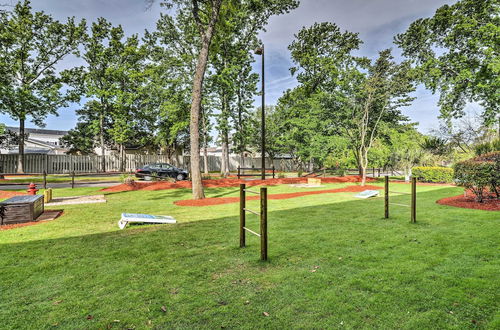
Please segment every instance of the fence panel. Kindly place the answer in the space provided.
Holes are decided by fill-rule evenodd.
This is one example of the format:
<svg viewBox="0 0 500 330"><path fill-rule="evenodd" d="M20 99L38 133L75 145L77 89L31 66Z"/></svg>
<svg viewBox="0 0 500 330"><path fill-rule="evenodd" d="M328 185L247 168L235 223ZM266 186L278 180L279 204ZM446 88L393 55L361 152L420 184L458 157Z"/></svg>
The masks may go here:
<svg viewBox="0 0 500 330"><path fill-rule="evenodd" d="M26 154L24 164L24 172L29 173L41 173L45 171L50 174L63 174L72 172L87 173L102 172L102 157L104 157L105 166L107 172L115 172L120 171L121 158L117 154L102 156L96 155L62 155L40 154ZM135 169L151 163L171 163L175 166L189 170L190 168L190 157L180 155L171 157L171 159L164 155L126 154L124 161L124 171L135 171ZM246 157L242 159L239 155L229 156L229 166L231 171L236 171L238 167L251 167L260 168L261 164L261 158L254 158ZM17 154L0 154L0 173L17 173ZM266 167L271 168L273 164L277 171L291 171L296 170L293 162L289 159L276 159L272 163L266 158ZM208 167L209 171L214 172L220 171L221 167L221 156L208 155ZM204 170L204 158L200 155L200 168Z"/></svg>

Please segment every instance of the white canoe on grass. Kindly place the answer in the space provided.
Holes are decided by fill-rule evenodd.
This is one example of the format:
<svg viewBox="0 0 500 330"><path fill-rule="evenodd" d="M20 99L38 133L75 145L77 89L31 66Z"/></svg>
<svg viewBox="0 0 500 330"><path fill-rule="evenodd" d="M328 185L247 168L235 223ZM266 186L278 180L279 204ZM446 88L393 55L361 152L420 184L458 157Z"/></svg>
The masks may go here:
<svg viewBox="0 0 500 330"><path fill-rule="evenodd" d="M145 214L122 213L121 218L118 222L119 229L124 229L128 223L147 223L168 224L172 224L177 222L173 217L169 216L164 216L162 215L158 216Z"/></svg>
<svg viewBox="0 0 500 330"><path fill-rule="evenodd" d="M354 196L354 197L366 199L367 198L375 197L379 195L379 191L377 190L365 190Z"/></svg>

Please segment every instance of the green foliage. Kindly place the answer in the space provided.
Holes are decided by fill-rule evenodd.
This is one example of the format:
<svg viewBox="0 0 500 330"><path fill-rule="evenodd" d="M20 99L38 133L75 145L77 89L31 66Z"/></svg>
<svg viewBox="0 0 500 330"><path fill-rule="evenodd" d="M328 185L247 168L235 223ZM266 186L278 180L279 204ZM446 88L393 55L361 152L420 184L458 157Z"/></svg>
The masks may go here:
<svg viewBox="0 0 500 330"><path fill-rule="evenodd" d="M479 144L474 147L475 153L478 156L496 151L500 151L500 138L499 138L490 142L486 142Z"/></svg>
<svg viewBox="0 0 500 330"><path fill-rule="evenodd" d="M449 183L453 182L454 176L454 172L453 168L443 167L412 167L412 176L417 178L418 181L423 182L445 183Z"/></svg>
<svg viewBox="0 0 500 330"><path fill-rule="evenodd" d="M85 21L76 24L74 17L68 19L66 23L61 23L43 12L32 12L30 1L26 0L17 3L12 11L0 11L0 113L7 114L13 119L19 121L20 131L18 171L23 173L24 145L24 130L25 122L29 117L37 126L43 126L45 118L50 114L56 115L59 108L67 106L71 102L78 101L80 96L77 91L62 87L74 78L67 70L57 73L56 66L67 54L78 54L78 47L85 32Z"/></svg>
<svg viewBox="0 0 500 330"><path fill-rule="evenodd" d="M462 117L464 113L464 108L468 102L478 102L484 107L483 118L486 123L490 124L499 120L500 90L500 60L498 50L500 27L500 6L497 0L461 0L452 5L445 5L439 8L432 18L419 19L412 23L406 32L395 37L395 41L403 50L403 54L412 60L418 68L419 78L431 91L440 93L441 116L448 119Z"/></svg>
<svg viewBox="0 0 500 330"><path fill-rule="evenodd" d="M455 171L455 179L458 184L470 190L475 194L478 201L483 202L485 195L485 190L488 186L491 192L495 193L497 198L500 198L500 152L493 152L488 154L482 155L475 158L457 163L454 167Z"/></svg>
<svg viewBox="0 0 500 330"><path fill-rule="evenodd" d="M121 174L119 178L122 183L130 185L133 185L136 179L135 176L134 176L130 174Z"/></svg>

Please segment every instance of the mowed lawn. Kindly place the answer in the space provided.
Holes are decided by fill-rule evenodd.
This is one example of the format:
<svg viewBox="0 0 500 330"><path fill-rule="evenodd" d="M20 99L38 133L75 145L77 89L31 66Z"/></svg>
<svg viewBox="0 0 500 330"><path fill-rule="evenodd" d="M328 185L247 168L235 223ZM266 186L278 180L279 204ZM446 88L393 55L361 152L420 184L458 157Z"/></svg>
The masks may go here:
<svg viewBox="0 0 500 330"><path fill-rule="evenodd" d="M0 328L15 329L67 328L71 329L102 328L132 329L153 328L460 328L500 328L500 213L449 207L436 204L437 199L460 194L463 189L452 187L418 186L417 224L410 224L409 208L393 206L390 219L383 219L383 199L358 200L353 193L320 194L285 200L269 200L269 262L259 262L259 240L247 234L247 248L239 249L238 204L198 207L177 207L172 201L190 198L190 190L142 191L107 194L108 203L67 206L63 217L51 222L0 232ZM120 231L117 224L121 211L173 215L180 223L173 225L132 226ZM95 188L55 189L56 196L101 193ZM206 189L209 197L238 196L238 188ZM269 194L303 190L284 186L269 187ZM258 217L248 215L248 226L258 230ZM410 192L409 185L393 184L393 190ZM409 196L393 196L393 202L409 203ZM258 201L248 201L247 207L258 211ZM328 184L322 189L342 187L347 184Z"/></svg>

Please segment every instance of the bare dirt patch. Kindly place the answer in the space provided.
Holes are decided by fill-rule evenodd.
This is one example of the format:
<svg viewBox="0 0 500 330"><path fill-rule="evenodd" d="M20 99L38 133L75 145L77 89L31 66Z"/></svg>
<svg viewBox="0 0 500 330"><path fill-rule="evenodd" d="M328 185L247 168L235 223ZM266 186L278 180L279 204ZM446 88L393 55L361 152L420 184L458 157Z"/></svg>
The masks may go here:
<svg viewBox="0 0 500 330"><path fill-rule="evenodd" d="M485 199L482 204L476 201L474 196L468 195L470 196L464 196L463 194L458 196L448 197L439 200L435 202L442 205L444 205L463 208L484 210L491 211L500 211L500 200L493 198Z"/></svg>
<svg viewBox="0 0 500 330"><path fill-rule="evenodd" d="M249 186L268 185L266 186L284 184L306 184L308 178L302 177L300 178L286 178L259 180L248 180L228 178L222 179L215 179L203 180L203 186L208 188L219 187L237 187L243 183ZM111 192L133 191L142 190L150 191L172 189L187 188L191 188L191 181L180 181L176 182L134 182L134 184L123 184L103 189L100 191ZM361 178L358 176L347 176L343 177L329 177L321 178L322 183L335 183L360 182ZM375 181L370 178L367 178L367 182Z"/></svg>
<svg viewBox="0 0 500 330"><path fill-rule="evenodd" d="M376 186L367 185L363 186L350 186L343 188L331 189L327 190L305 191L289 193L276 194L272 194L268 195L268 199L287 199L299 197L308 195L312 195L329 193L352 192L360 192L365 190L382 189L382 187ZM239 201L239 197L218 197L216 198L207 198L200 200L185 200L175 201L174 204L180 206L207 206L225 204L231 203L235 203ZM247 196L247 200L258 200L260 197L256 195Z"/></svg>

